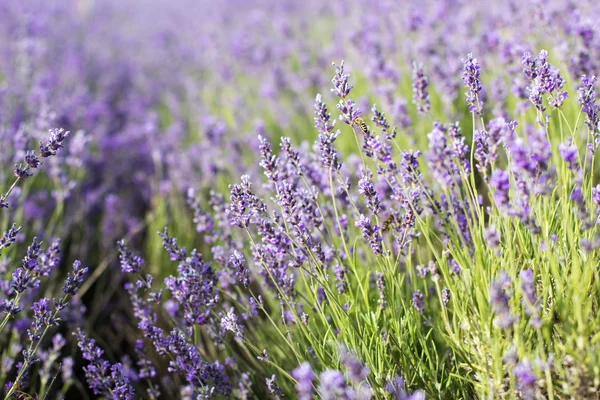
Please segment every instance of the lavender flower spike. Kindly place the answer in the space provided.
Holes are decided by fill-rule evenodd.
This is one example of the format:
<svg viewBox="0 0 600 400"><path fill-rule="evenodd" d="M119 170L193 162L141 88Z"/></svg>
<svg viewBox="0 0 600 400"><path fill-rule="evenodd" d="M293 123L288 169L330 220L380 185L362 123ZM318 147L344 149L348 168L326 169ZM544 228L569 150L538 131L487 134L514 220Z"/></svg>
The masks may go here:
<svg viewBox="0 0 600 400"><path fill-rule="evenodd" d="M350 75L344 71L344 61L342 61L338 67L335 63L331 64L336 68L336 73L332 81L333 87L330 92L334 93L337 97L344 99L348 96L353 86L349 84L349 79Z"/></svg>
<svg viewBox="0 0 600 400"><path fill-rule="evenodd" d="M422 64L413 61L412 89L413 87L413 104L417 105L417 110L421 113L428 113L431 107L428 87L429 85L428 77L424 73Z"/></svg>
<svg viewBox="0 0 600 400"><path fill-rule="evenodd" d="M313 382L315 378L315 375L309 363L304 361L301 365L292 371L292 376L297 382L296 387L299 400L311 400L313 395Z"/></svg>
<svg viewBox="0 0 600 400"><path fill-rule="evenodd" d="M466 87L469 89L466 94L466 100L471 112L479 116L483 116L483 103L480 98L482 89L480 78L480 66L478 60L472 56L474 54L469 53L463 63L463 81Z"/></svg>

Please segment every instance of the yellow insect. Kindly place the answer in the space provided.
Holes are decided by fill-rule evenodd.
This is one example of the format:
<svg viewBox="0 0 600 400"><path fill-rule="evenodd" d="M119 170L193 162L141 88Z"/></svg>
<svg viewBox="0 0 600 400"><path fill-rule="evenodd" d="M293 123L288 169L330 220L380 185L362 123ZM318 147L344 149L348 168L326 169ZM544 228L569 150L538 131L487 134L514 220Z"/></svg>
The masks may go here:
<svg viewBox="0 0 600 400"><path fill-rule="evenodd" d="M368 127L364 121L361 117L356 117L353 121L360 129L364 134L368 133Z"/></svg>
<svg viewBox="0 0 600 400"><path fill-rule="evenodd" d="M382 225L382 232L385 232L389 230L391 226L395 224L396 223L396 219L394 215L389 215L384 221Z"/></svg>

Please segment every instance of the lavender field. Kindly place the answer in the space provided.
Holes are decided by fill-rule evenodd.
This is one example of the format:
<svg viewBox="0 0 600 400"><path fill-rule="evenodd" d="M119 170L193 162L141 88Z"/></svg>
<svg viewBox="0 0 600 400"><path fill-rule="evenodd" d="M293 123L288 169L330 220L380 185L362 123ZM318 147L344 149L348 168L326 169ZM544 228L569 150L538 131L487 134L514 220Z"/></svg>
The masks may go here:
<svg viewBox="0 0 600 400"><path fill-rule="evenodd" d="M4 399L360 399L600 399L600 161L600 105L596 97L600 67L600 2L593 0L363 0L168 0L0 0L0 388Z"/></svg>

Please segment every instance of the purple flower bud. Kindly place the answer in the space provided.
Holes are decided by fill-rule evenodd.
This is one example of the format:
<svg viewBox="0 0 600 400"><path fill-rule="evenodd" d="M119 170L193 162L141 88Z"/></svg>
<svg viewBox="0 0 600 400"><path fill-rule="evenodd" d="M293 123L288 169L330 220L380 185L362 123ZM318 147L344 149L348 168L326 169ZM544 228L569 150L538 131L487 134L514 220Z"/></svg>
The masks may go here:
<svg viewBox="0 0 600 400"><path fill-rule="evenodd" d="M313 383L315 375L309 363L304 361L301 365L292 371L292 377L296 379L297 383L296 387L299 400L311 400L313 392Z"/></svg>

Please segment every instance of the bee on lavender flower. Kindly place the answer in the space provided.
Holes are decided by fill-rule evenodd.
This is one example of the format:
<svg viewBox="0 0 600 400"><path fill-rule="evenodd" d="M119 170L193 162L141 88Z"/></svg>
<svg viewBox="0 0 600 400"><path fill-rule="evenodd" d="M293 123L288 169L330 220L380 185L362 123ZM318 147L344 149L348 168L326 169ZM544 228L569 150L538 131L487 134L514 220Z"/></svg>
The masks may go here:
<svg viewBox="0 0 600 400"><path fill-rule="evenodd" d="M368 132L368 127L365 122L361 117L355 117L353 121L359 128L363 133L367 134Z"/></svg>
<svg viewBox="0 0 600 400"><path fill-rule="evenodd" d="M390 215L383 221L382 228L382 232L386 232L390 230L390 228L397 223L396 217L394 215Z"/></svg>

